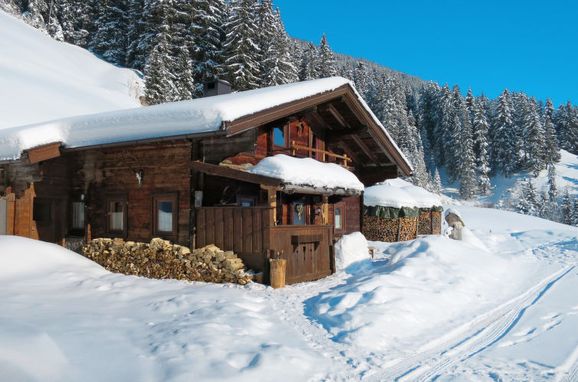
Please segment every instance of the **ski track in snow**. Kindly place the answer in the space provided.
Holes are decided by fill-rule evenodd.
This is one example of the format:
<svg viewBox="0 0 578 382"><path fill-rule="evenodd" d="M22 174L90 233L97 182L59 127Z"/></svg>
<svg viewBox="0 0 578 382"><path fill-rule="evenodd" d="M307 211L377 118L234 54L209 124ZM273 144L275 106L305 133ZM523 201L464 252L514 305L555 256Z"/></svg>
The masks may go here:
<svg viewBox="0 0 578 382"><path fill-rule="evenodd" d="M366 379L370 381L384 381L388 380L399 381L411 380L422 381L433 381L440 377L443 372L455 364L464 361L477 355L498 342L514 328L526 311L539 301L548 290L574 269L576 265L569 265L546 278L524 293L512 299L499 307L456 329L451 333L440 339L440 343L429 346L416 354L383 371L375 374ZM568 381L575 381L578 373L578 366L575 361L568 374Z"/></svg>

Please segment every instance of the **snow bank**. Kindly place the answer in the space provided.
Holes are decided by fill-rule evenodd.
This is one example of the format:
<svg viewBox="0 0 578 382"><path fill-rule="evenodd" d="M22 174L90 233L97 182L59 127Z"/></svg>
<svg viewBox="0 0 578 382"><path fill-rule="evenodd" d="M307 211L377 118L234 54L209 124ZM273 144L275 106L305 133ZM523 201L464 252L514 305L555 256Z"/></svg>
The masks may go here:
<svg viewBox="0 0 578 382"><path fill-rule="evenodd" d="M286 381L320 380L333 368L330 361L311 348L282 314L271 314L275 310L268 294L271 289L256 285L244 288L239 286L181 282L173 280L155 280L109 273L91 261L55 245L17 237L0 236L0 373L2 380L37 381L278 381L281 374Z"/></svg>
<svg viewBox="0 0 578 382"><path fill-rule="evenodd" d="M360 193L365 189L363 185L353 173L342 167L336 164L330 163L323 163L311 158L299 158L291 157L283 154L279 154L274 156L265 158L248 171L252 173L271 177L281 179L285 185L285 189L297 191L307 191L307 189L311 189L321 192L329 190L343 190L349 192Z"/></svg>
<svg viewBox="0 0 578 382"><path fill-rule="evenodd" d="M354 275L341 285L306 302L311 317L325 327L335 341L352 345L370 351L403 351L415 340L423 341L444 334L438 329L449 322L462 320L466 317L473 317L478 309L490 306L503 295L504 289L515 290L521 287L532 267L523 261L494 255L466 243L442 237L419 238L409 244L389 244L389 255L394 257L391 262L374 261L371 270L366 269Z"/></svg>
<svg viewBox="0 0 578 382"><path fill-rule="evenodd" d="M109 273L98 265L82 256L67 250L60 246L39 241L15 236L0 235L0 280L15 278L37 274L39 275L56 271L73 270L76 272L81 272L86 275L97 276Z"/></svg>
<svg viewBox="0 0 578 382"><path fill-rule="evenodd" d="M223 95L133 109L75 117L10 129L0 130L0 160L17 158L23 150L39 145L61 141L66 147L73 148L146 139L187 135L219 131L224 122L232 121L278 105L330 91L346 84L351 84L349 80L339 77L332 77L323 79L307 81Z"/></svg>
<svg viewBox="0 0 578 382"><path fill-rule="evenodd" d="M364 205L369 206L379 206L399 208L405 207L420 208L430 208L434 206L438 206L442 205L440 197L424 189L401 179L397 178L387 180L365 189L364 198Z"/></svg>
<svg viewBox="0 0 578 382"><path fill-rule="evenodd" d="M138 98L141 92L142 82L134 72L128 69L118 68L99 59L84 49L65 43L58 42L41 32L27 25L22 21L0 11L0 129L78 115L136 107L140 105Z"/></svg>
<svg viewBox="0 0 578 382"><path fill-rule="evenodd" d="M341 237L336 243L334 247L335 253L335 262L336 270L343 270L352 264L361 261L366 260L370 258L369 254L368 243L364 235L358 231Z"/></svg>

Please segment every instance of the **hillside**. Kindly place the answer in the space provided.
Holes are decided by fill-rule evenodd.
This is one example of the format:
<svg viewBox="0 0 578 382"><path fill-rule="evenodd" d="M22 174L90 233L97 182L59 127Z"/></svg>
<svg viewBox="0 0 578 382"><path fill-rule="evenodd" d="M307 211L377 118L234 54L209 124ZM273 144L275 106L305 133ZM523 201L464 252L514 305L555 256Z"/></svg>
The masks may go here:
<svg viewBox="0 0 578 382"><path fill-rule="evenodd" d="M141 92L142 82L132 70L118 68L99 59L84 49L67 43L57 42L49 36L0 10L0 111L0 128L4 128L77 115L135 107L140 105L138 98Z"/></svg>

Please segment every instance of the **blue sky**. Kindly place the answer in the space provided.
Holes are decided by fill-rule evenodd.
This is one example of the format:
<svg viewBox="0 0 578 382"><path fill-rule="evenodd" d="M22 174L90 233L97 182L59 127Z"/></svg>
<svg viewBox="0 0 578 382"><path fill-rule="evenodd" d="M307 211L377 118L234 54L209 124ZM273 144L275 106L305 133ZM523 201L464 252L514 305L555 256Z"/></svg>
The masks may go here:
<svg viewBox="0 0 578 382"><path fill-rule="evenodd" d="M323 33L327 34L329 43L334 51L358 57L362 57L400 71L440 83L458 84L464 92L470 87L476 95L483 93L493 98L505 88L525 92L540 99L551 98L556 105L570 100L578 104L578 1L512 1L508 0L494 1L421 0L417 1L355 0L274 0L274 4L279 7L288 32L293 37L318 43Z"/></svg>

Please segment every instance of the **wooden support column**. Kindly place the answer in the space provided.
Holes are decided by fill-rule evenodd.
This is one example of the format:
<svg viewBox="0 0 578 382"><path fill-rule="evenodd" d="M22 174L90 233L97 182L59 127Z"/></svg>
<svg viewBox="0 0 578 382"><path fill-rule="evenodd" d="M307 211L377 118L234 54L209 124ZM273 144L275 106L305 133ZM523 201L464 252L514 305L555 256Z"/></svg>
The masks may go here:
<svg viewBox="0 0 578 382"><path fill-rule="evenodd" d="M328 225L329 223L329 208L328 195L322 195L322 224L324 225Z"/></svg>
<svg viewBox="0 0 578 382"><path fill-rule="evenodd" d="M268 205L271 210L270 219L270 227L272 227L276 225L277 217L277 188L273 187L265 187L261 186L267 191L268 198L267 196L267 201Z"/></svg>

